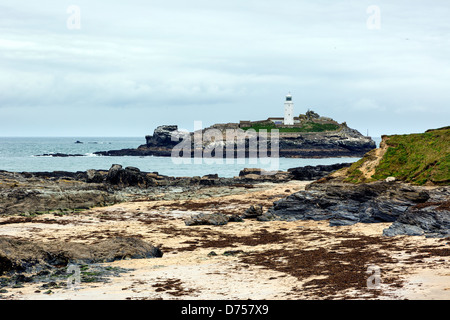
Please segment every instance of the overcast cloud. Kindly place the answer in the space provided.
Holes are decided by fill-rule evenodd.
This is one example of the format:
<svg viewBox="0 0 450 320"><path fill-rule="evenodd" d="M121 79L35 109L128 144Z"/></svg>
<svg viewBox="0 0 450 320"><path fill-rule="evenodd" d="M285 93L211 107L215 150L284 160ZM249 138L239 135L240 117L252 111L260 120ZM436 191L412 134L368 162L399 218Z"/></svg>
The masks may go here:
<svg viewBox="0 0 450 320"><path fill-rule="evenodd" d="M450 6L447 1L411 1L383 0L311 1L237 0L95 1L90 0L50 1L0 0L0 136L145 136L160 124L173 124L191 130L195 120L203 121L204 126L219 123L264 119L270 116L282 116L284 96L291 91L297 115L311 109L322 115L331 117L361 131L373 135L419 132L450 124ZM372 16L369 5L380 9L380 29L370 29L366 23ZM67 22L73 22L74 12L67 10L73 5L80 10L80 29L69 29Z"/></svg>

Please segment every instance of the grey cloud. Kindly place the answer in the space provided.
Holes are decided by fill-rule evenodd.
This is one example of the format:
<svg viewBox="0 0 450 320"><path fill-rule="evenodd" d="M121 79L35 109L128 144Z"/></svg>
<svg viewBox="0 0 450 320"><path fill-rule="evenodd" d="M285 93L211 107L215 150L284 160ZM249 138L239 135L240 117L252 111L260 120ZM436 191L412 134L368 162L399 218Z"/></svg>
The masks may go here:
<svg viewBox="0 0 450 320"><path fill-rule="evenodd" d="M96 2L82 0L67 2L42 1L31 3L21 0L0 5L0 115L20 118L26 111L38 118L53 111L52 120L55 124L61 119L77 119L76 110L93 118L108 114L109 120L103 127L128 118L125 113L140 113L142 124L123 122L120 129L124 136L141 129L145 135L157 124L177 122L181 126L188 127L195 119L208 123L258 119L282 114L283 96L290 90L294 96L296 114L313 108L321 114L345 121L362 131L369 129L377 135L391 131L410 132L447 124L444 117L449 115L448 87L450 71L449 20L445 13L446 1L435 1L432 6L422 1L314 1L216 1L196 0L187 2L178 0L160 2L143 0ZM0 135L32 134L38 130L46 133L45 121L1 126ZM381 7L381 29L376 31L366 29L367 7L373 3ZM79 5L81 12L81 30L67 30L67 7L72 4ZM85 122L85 133L98 132L97 123ZM103 132L115 132L115 128L104 127Z"/></svg>

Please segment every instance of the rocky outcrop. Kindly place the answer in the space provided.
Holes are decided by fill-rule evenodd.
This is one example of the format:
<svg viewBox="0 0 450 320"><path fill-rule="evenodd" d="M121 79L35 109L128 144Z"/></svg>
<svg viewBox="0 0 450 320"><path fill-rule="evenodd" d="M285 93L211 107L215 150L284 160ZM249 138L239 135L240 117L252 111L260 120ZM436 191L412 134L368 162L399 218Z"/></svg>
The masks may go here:
<svg viewBox="0 0 450 320"><path fill-rule="evenodd" d="M138 238L124 237L118 237L97 242L93 244L70 242L59 243L51 242L42 243L34 241L33 242L6 237L0 237L0 275L12 272L27 272L27 273L65 266L72 263L77 264L108 262L125 259L125 258L132 259L157 258L163 256L162 250Z"/></svg>
<svg viewBox="0 0 450 320"><path fill-rule="evenodd" d="M80 154L74 154L56 153L51 153L49 154L45 154L37 155L35 156L42 157L81 157L85 155Z"/></svg>
<svg viewBox="0 0 450 320"><path fill-rule="evenodd" d="M129 201L146 196L150 196L167 192L174 188L180 189L228 186L240 186L251 187L255 184L263 182L279 182L288 181L289 177L286 172L273 175L245 175L241 177L227 178L220 177L216 174L192 177L173 177L161 175L157 172L144 172L134 167L123 167L116 163L108 170L97 170L91 169L84 172L68 172L64 171L44 172L14 172L0 171L0 215L24 214L31 215L45 213L50 211L61 214L88 209L93 207L109 205L124 201Z"/></svg>
<svg viewBox="0 0 450 320"><path fill-rule="evenodd" d="M292 180L312 181L320 179L324 177L337 170L351 166L352 163L337 163L339 164L326 165L308 166L292 168L288 169L288 171L292 176Z"/></svg>
<svg viewBox="0 0 450 320"><path fill-rule="evenodd" d="M243 215L242 214L242 218L250 219L252 218L256 218L264 214L263 208L261 205L257 206L253 206L253 205L246 209Z"/></svg>
<svg viewBox="0 0 450 320"><path fill-rule="evenodd" d="M107 205L123 201L127 198L126 194L116 193L109 191L107 187L101 184L92 184L86 185L82 182L70 180L64 181L30 181L18 183L11 183L17 187L11 188L0 188L0 215L25 214L38 214L53 211L60 213L65 213L88 209L90 207Z"/></svg>
<svg viewBox="0 0 450 320"><path fill-rule="evenodd" d="M268 211L283 219L294 220L298 219L329 220L331 225L350 225L356 223L392 222L391 226L383 231L385 236L406 235L421 235L437 237L446 237L450 235L450 213L449 208L450 191L448 171L449 128L441 128L421 134L383 136L379 148L369 151L364 157L347 168L332 173L310 184L305 190L291 195L275 203ZM310 170L305 174L301 170L288 170L292 174L299 173L302 180L315 170Z"/></svg>
<svg viewBox="0 0 450 320"><path fill-rule="evenodd" d="M208 214L200 213L200 214L193 216L185 221L185 225L187 226L202 225L215 225L215 226L228 224L229 218L229 217L225 215L220 213L216 213Z"/></svg>
<svg viewBox="0 0 450 320"><path fill-rule="evenodd" d="M157 172L144 172L134 167L123 167L116 163L108 170L97 170L91 169L84 172L67 172L63 171L45 172L25 172L19 173L0 171L0 215L15 214L32 214L52 211L63 213L86 209L97 206L103 206L168 192L174 188L185 190L212 187L240 187L251 188L260 183L281 183L298 179L302 180L321 176L330 170L337 168L333 166L326 166L295 168L284 171L267 171L257 168L247 168L240 171L239 176L231 178L225 178L215 174L191 177L173 177L161 175ZM272 219L272 215L264 215L257 219L262 220Z"/></svg>
<svg viewBox="0 0 450 320"><path fill-rule="evenodd" d="M352 185L346 184L310 184L307 190L295 193L282 200L275 202L273 207L268 210L283 220L330 220L330 225L350 225L359 222L392 222L410 206L420 202L425 202L428 198L428 194L419 192L404 185L401 189L397 184L377 183L373 184ZM407 194L410 201L404 198Z"/></svg>
<svg viewBox="0 0 450 320"><path fill-rule="evenodd" d="M111 172L98 170L89 170L85 172L64 172L60 171L50 172L26 172L20 173L0 171L0 215L25 214L39 214L51 211L62 214L87 209L92 207L109 205L142 196L143 192L149 188L152 180L144 174L128 169L119 169L115 167Z"/></svg>
<svg viewBox="0 0 450 320"><path fill-rule="evenodd" d="M279 143L279 153L280 157L318 158L335 157L361 157L367 152L376 148L376 143L369 137L364 136L356 130L349 128L344 124L342 128L336 132L306 133L291 137L281 137Z"/></svg>
<svg viewBox="0 0 450 320"><path fill-rule="evenodd" d="M280 182L292 180L292 176L289 172L281 171L267 171L263 169L259 168L246 168L241 170L239 174L239 179L245 182Z"/></svg>
<svg viewBox="0 0 450 320"><path fill-rule="evenodd" d="M156 185L156 181L152 178L148 177L146 174L141 172L139 168L133 167L126 167L124 170L120 164L114 164L110 169L107 174L105 180L108 184L117 185L121 187L128 187L132 186L143 187L147 187Z"/></svg>
<svg viewBox="0 0 450 320"><path fill-rule="evenodd" d="M174 125L165 125L161 126L158 126L154 131L153 135L146 135L146 144L142 145L137 148L133 149L125 149L105 151L94 152L94 154L104 156L159 156L168 157L172 155L172 149L179 143L179 139L185 136L185 133L178 131L178 126Z"/></svg>
<svg viewBox="0 0 450 320"><path fill-rule="evenodd" d="M410 207L402 214L398 218L391 226L383 231L383 234L387 236L406 235L416 236L425 235L428 237L450 237L450 190L447 188L440 188L432 191L432 196L427 202L415 205Z"/></svg>
<svg viewBox="0 0 450 320"><path fill-rule="evenodd" d="M176 125L164 125L162 126L158 126L154 131L153 135L151 137L150 135L146 136L146 143L148 146L155 145L168 145L172 144L174 145L177 143L172 143L172 136L178 132L178 126Z"/></svg>
<svg viewBox="0 0 450 320"><path fill-rule="evenodd" d="M295 220L328 220L331 226L352 225L356 223L394 222L391 226L383 232L387 236L391 236L404 234L411 235L448 236L450 232L450 219L448 201L449 188L437 189L427 189L398 182L380 181L376 182L356 185L345 183L313 183L307 186L306 190L298 192L276 202L268 211L278 219L290 221Z"/></svg>
<svg viewBox="0 0 450 320"><path fill-rule="evenodd" d="M241 222L245 219L255 219L259 221L268 221L275 220L275 216L272 214L263 210L262 206L255 206L251 205L242 215L235 214L231 215L227 215L220 213L201 213L193 216L185 220L185 226L208 225L213 225L218 226L227 224L229 222Z"/></svg>
<svg viewBox="0 0 450 320"><path fill-rule="evenodd" d="M241 216L242 219L255 219L259 221L268 221L275 220L276 217L271 213L263 210L262 206L253 206L253 205L246 209L245 211Z"/></svg>
<svg viewBox="0 0 450 320"><path fill-rule="evenodd" d="M450 237L450 210L436 210L436 207L430 207L428 208L408 210L403 214L388 228L383 231L384 236L408 235L413 236L418 236L425 235L429 237Z"/></svg>
<svg viewBox="0 0 450 320"><path fill-rule="evenodd" d="M102 183L105 179L104 175L99 171L98 170L90 169L86 171L86 182L91 183Z"/></svg>
<svg viewBox="0 0 450 320"><path fill-rule="evenodd" d="M345 184L310 184L306 190L295 193L282 200L275 202L269 211L281 219L286 220L329 220L331 225L350 225L359 222L373 223L376 222L393 222L410 206L427 201L429 197L427 192L418 190L409 186L390 183L381 182L379 183L355 185Z"/></svg>
<svg viewBox="0 0 450 320"><path fill-rule="evenodd" d="M352 164L350 163L339 163L337 164L327 165L307 166L301 167L291 168L286 171L269 171L259 168L246 168L240 171L239 176L242 180L251 181L279 181L279 182L292 180L311 181L317 180L322 178L337 170L348 167Z"/></svg>

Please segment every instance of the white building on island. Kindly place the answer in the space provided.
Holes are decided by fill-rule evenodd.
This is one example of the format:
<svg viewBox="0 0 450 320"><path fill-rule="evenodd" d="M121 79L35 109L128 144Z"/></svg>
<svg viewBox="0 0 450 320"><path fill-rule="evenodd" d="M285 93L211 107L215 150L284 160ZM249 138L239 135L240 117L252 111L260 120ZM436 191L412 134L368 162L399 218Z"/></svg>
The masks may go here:
<svg viewBox="0 0 450 320"><path fill-rule="evenodd" d="M292 95L289 93L286 97L286 99L284 105L284 119L283 124L286 125L294 125L294 114L293 116L294 109L293 111L294 105L292 99Z"/></svg>
<svg viewBox="0 0 450 320"><path fill-rule="evenodd" d="M289 92L286 96L284 104L284 117L270 117L265 120L256 121L242 120L240 121L239 126L241 128L248 128L257 123L261 123L269 121L273 122L276 126L281 126L285 125L290 126L300 123L300 117L294 117L294 104L292 100L292 96Z"/></svg>

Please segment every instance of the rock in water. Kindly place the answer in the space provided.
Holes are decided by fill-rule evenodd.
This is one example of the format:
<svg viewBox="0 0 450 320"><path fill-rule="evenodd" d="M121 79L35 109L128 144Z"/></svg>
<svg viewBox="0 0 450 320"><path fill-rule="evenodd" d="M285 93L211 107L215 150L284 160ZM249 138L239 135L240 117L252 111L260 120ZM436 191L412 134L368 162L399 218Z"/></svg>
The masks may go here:
<svg viewBox="0 0 450 320"><path fill-rule="evenodd" d="M178 141L172 141L172 137L176 137L179 135L183 136L183 133L178 132L178 125L162 125L157 127L154 131L153 135L146 135L146 146L172 146L172 147L178 143Z"/></svg>
<svg viewBox="0 0 450 320"><path fill-rule="evenodd" d="M176 125L164 125L157 127L154 131L154 138L160 142L167 142L171 141L171 137L172 133L178 130L178 126Z"/></svg>

